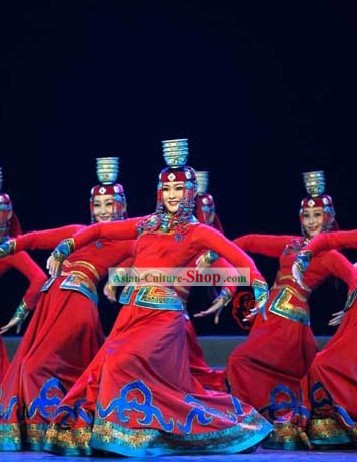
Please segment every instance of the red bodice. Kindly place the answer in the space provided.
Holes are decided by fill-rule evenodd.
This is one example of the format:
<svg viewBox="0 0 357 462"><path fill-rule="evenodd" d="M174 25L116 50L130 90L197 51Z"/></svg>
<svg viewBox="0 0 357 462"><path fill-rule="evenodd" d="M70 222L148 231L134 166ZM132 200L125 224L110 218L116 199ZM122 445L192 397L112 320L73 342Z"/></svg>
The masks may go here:
<svg viewBox="0 0 357 462"><path fill-rule="evenodd" d="M135 241L123 240L124 241L98 239L84 247L73 252L64 262L63 269L64 273L77 272L84 273L95 284L108 273L108 267L113 267L132 257L135 245ZM70 225L63 227L32 232L25 235L18 236L16 239L16 250L27 248L30 249L52 249L62 240L70 237L77 231L86 229L86 226L80 225Z"/></svg>
<svg viewBox="0 0 357 462"><path fill-rule="evenodd" d="M133 266L140 268L185 267L196 257L207 250L213 250L236 267L251 268L251 280L258 278L264 280L257 269L252 259L215 229L210 226L198 223L187 225L187 232L182 240L176 241L173 232L166 233L159 231L144 233L138 236L137 225L143 218L134 218L120 222L102 223L97 223L85 229L80 230L77 234L73 236L76 249L98 239L137 239L137 243Z"/></svg>
<svg viewBox="0 0 357 462"><path fill-rule="evenodd" d="M279 258L279 271L275 284L284 280L301 292L300 286L293 281L291 270L293 263L298 252L309 247L302 245L302 238L297 236L248 235L234 240L235 243L248 252ZM343 280L350 290L355 288L357 279L357 270L344 256L335 250L332 250L327 252L323 252L313 259L304 276L304 283L310 291L314 289L321 283L330 276L335 276ZM318 235L311 241L310 245L319 237ZM322 236L329 236L329 234L319 235Z"/></svg>

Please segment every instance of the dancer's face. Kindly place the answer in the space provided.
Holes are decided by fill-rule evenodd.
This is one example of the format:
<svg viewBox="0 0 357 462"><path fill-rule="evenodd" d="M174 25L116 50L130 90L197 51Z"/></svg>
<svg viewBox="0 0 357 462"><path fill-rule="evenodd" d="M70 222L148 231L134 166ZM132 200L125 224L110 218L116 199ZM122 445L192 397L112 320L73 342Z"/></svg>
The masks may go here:
<svg viewBox="0 0 357 462"><path fill-rule="evenodd" d="M113 195L109 194L107 195L98 195L94 196L92 204L93 212L94 217L97 222L111 221L114 213L114 200Z"/></svg>
<svg viewBox="0 0 357 462"><path fill-rule="evenodd" d="M171 213L176 213L178 210L179 204L183 197L184 189L185 186L183 181L176 182L167 182L163 183L162 190L163 203L167 211Z"/></svg>
<svg viewBox="0 0 357 462"><path fill-rule="evenodd" d="M310 208L304 208L302 215L302 224L305 231L308 237L311 238L321 233L323 227L324 219L324 212L322 207L314 207Z"/></svg>

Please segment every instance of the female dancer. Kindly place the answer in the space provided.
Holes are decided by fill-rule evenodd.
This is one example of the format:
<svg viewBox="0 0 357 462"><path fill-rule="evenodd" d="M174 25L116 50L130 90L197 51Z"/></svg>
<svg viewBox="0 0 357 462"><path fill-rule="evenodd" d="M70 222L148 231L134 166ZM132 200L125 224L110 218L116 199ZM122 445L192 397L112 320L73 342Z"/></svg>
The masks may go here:
<svg viewBox="0 0 357 462"><path fill-rule="evenodd" d="M265 315L266 319L261 315L257 315L247 339L243 344L237 346L229 356L227 368L227 377L233 393L256 408L271 421L275 421L282 415L294 409L299 401L300 381L307 372L317 351L317 344L310 326L308 299L312 291L329 276L333 275L342 279L351 290L355 282L353 275L353 265L341 254L335 251L319 254L314 260L306 275L304 287L300 287L293 277L291 269L295 256L321 233L327 233L336 228L335 215L331 197L324 193L325 182L322 172L309 172L304 174L305 185L309 195L302 200L300 211L300 219L303 236L285 236L251 235L238 238L234 242L246 251L279 258L280 267L270 294Z"/></svg>
<svg viewBox="0 0 357 462"><path fill-rule="evenodd" d="M357 359L355 343L357 324L357 269L355 268L354 276L355 280L354 290L350 291L345 308L342 312L335 313L335 317L330 324L335 325L341 322L336 332L325 346L322 351L317 354L308 373L301 382L301 401L292 415L284 415L279 422L274 423L274 431L266 443L266 447L289 450L299 448L314 447L328 449L349 445L357 446L357 405L355 397L357 392L357 382L356 365ZM335 248L357 248L357 230L332 232L330 235L319 235L301 252L297 256L294 264L297 276L301 280L302 275L309 267L309 255L313 256L311 264L321 252L330 251Z"/></svg>
<svg viewBox="0 0 357 462"><path fill-rule="evenodd" d="M118 265L121 261L126 267L133 252L134 243L130 241L120 241L97 239L72 254L63 264L63 270L59 278L50 278L44 286L37 307L11 365L1 385L0 442L0 450L9 451L24 449L41 450L44 436L49 420L54 414L56 406L90 362L103 343L104 337L98 313L96 287L100 279L106 276L108 267ZM105 182L94 187L91 192L90 206L92 221L106 223L113 220L122 220L126 211L123 187L115 182L117 172L117 159L102 158L97 167L98 176ZM26 249L48 249L86 226L80 225L70 225L60 228L32 232L7 241L0 246L0 256ZM112 182L105 181L109 171Z"/></svg>
<svg viewBox="0 0 357 462"><path fill-rule="evenodd" d="M193 324L187 310L186 315L186 329L189 353L190 371L201 384L206 388L221 391L227 391L225 375L225 371L221 369L215 369L209 366L205 360L203 350L199 344ZM208 182L208 171L196 171L197 187L198 192L195 198L195 205L194 214L197 218L199 222L212 226L222 232L222 226L215 209L215 204L212 195L207 192ZM215 293L214 298L213 305L217 304L224 308L231 300L236 291L236 286L224 284L219 294ZM232 270L233 267L223 258L214 259L213 263L209 263L212 253L208 251L202 256L211 268L225 268L227 272ZM117 302L117 286L111 285L108 281L104 288L104 293L110 302ZM186 306L190 293L190 287L186 285L185 286L175 285L175 289L181 299ZM187 268L196 267L195 258L188 264ZM219 319L219 311L217 311L215 321L217 324Z"/></svg>
<svg viewBox="0 0 357 462"><path fill-rule="evenodd" d="M0 383L9 365L9 361L5 343L1 335L12 327L17 326L17 332L19 332L22 323L28 314L34 307L40 296L40 289L47 278L45 274L41 269L30 257L26 252L20 252L15 255L0 260L0 277L9 270L13 268L21 272L29 281L29 286L13 316L7 325L0 328ZM6 242L9 238L14 237L21 233L21 229L19 221L13 209L13 205L9 195L5 193L0 193L0 243ZM0 191L2 184L2 171L0 167Z"/></svg>
<svg viewBox="0 0 357 462"><path fill-rule="evenodd" d="M89 455L93 448L127 456L148 456L181 453L234 453L252 449L271 431L271 425L252 408L230 395L205 389L190 373L184 304L173 288L165 285L143 285L136 283L125 287L119 299L124 305L106 342L85 372L59 406L54 424L48 431L45 449L57 453L72 455L78 454ZM242 251L212 227L198 223L193 214L196 183L194 170L184 165L187 154L186 140L172 140L163 143L169 166L160 173L156 212L148 217L129 219L122 223L96 224L58 245L50 261L51 274L56 274L60 269L62 261L74 251L99 238L118 239L137 239L134 267L143 280L153 272L181 269L207 248L220 254L237 267L249 267L252 281L258 281L266 291L266 285L251 259Z"/></svg>

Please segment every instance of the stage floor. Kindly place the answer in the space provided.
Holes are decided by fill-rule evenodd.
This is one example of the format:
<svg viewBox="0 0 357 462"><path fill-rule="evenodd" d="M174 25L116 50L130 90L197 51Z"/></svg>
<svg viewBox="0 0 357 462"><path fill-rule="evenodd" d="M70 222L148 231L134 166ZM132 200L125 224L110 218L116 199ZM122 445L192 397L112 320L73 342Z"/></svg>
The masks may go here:
<svg viewBox="0 0 357 462"><path fill-rule="evenodd" d="M215 336L199 336L198 341L203 351L207 363L212 367L216 367L221 368L225 366L228 357L232 350L239 344L245 342L247 336ZM4 338L10 360L12 359L21 340L21 337L9 336L4 336ZM316 339L318 344L318 348L321 349L331 337L325 336L318 336Z"/></svg>
<svg viewBox="0 0 357 462"><path fill-rule="evenodd" d="M331 451L275 451L258 448L257 452L250 454L200 456L185 455L177 456L162 456L155 458L163 462L185 462L189 461L206 462L230 462L234 461L245 462L262 462L276 462L277 458L281 462L292 462L299 461L304 462L308 460L309 462L346 461L355 461L357 457L357 450ZM122 459L120 456L104 456L100 457L96 456L90 457L68 457L58 456L42 452L37 453L33 452L0 452L0 462L19 462L23 461L30 462L52 462L76 462L88 460L92 462L103 461L107 462ZM145 458L124 458L130 461L143 461ZM150 458L145 459L150 461Z"/></svg>

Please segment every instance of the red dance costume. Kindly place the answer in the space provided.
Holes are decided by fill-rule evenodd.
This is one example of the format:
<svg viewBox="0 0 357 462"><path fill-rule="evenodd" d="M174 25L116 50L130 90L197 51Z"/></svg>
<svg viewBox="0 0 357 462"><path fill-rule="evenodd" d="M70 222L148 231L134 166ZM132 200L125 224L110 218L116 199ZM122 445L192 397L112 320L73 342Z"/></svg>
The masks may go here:
<svg viewBox="0 0 357 462"><path fill-rule="evenodd" d="M15 269L22 273L29 281L29 286L21 302L26 305L28 309L33 310L40 296L40 290L42 286L47 278L45 274L42 270L30 257L27 253L22 251L15 255L10 255L0 260L0 277L10 269ZM5 343L2 337L0 335L0 382L1 382L9 365L9 361Z"/></svg>
<svg viewBox="0 0 357 462"><path fill-rule="evenodd" d="M186 329L189 352L190 371L201 384L206 388L221 391L226 391L227 389L224 370L220 370L209 367L205 359L203 351L198 342L195 330L188 313L187 316ZM212 196L206 192L201 192L196 195L195 200L195 214L200 223L204 223L218 229L223 235L223 228L219 218L215 211L215 204ZM211 268L222 268L230 269L234 268L224 258L219 258L211 264ZM187 285L179 288L174 287L183 301L187 302L189 297L190 289ZM234 295L237 287L225 285L224 288L230 296ZM195 267L195 259L189 263L188 267ZM196 177L198 173L196 170Z"/></svg>
<svg viewBox="0 0 357 462"><path fill-rule="evenodd" d="M302 393L303 403L293 417L292 422L298 422L297 428L303 428L307 435L311 445L337 445L349 443L357 444L357 403L356 399L357 385L357 375L356 371L357 355L355 345L357 326L357 301L355 288L354 295L354 303L347 311L336 333L321 352L317 354L310 368L309 372L302 382Z"/></svg>
<svg viewBox="0 0 357 462"><path fill-rule="evenodd" d="M319 252L334 249L341 249L346 248L357 249L357 229L352 230L332 232L328 234L320 234L306 246L306 250L310 251L313 256L319 253Z"/></svg>
<svg viewBox="0 0 357 462"><path fill-rule="evenodd" d="M328 447L353 443L357 445L357 373L356 369L357 355L355 344L357 325L357 291L355 282L354 288L349 295L342 321L336 332L321 352L316 355L308 373L302 381L302 403L292 416L288 415L275 424L275 431L267 443L267 447L274 448L295 449L307 445ZM357 230L350 230L317 235L304 250L310 250L313 256L310 266L317 259L321 252L336 248L357 248ZM354 272L355 281L357 268Z"/></svg>
<svg viewBox="0 0 357 462"><path fill-rule="evenodd" d="M303 238L290 236L250 235L236 239L234 242L246 251L272 257L279 258L279 270L272 288L266 310L267 321L261 315L257 315L248 337L244 343L237 346L229 356L227 370L227 377L231 387L231 392L256 408L270 421L274 421L287 412L293 410L299 402L300 381L308 371L317 351L317 344L310 326L308 301L310 293L329 276L333 275L343 280L351 290L356 281L352 271L353 265L341 254L336 251L324 252L313 259L305 275L304 281L306 288L302 289L293 279L291 269L296 255L304 246Z"/></svg>
<svg viewBox="0 0 357 462"><path fill-rule="evenodd" d="M192 375L206 388L221 391L227 391L226 378L225 370L210 368L205 359L203 351L198 342L195 329L187 313L185 327L186 329L188 345L190 369ZM233 266L229 264L224 258L219 258L211 264L211 268L224 268L228 271L233 269ZM185 286L180 288L174 287L181 299L186 302L189 296L189 286ZM232 296L236 293L236 286L223 285L225 291ZM194 261L187 266L189 267L194 266Z"/></svg>
<svg viewBox="0 0 357 462"><path fill-rule="evenodd" d="M41 449L43 436L48 423L61 399L89 364L103 343L104 337L96 305L97 301L96 286L99 280L107 275L108 267L115 266L132 256L134 242L99 239L73 253L63 264L61 277L50 278L45 285L36 309L11 365L8 370L1 385L0 450L19 450L25 447L36 450ZM16 250L26 249L52 249L60 240L69 237L85 225L72 225L55 229L33 232L16 238ZM5 258L16 260L21 254Z"/></svg>
<svg viewBox="0 0 357 462"><path fill-rule="evenodd" d="M58 407L55 422L47 433L45 449L55 453L90 455L93 448L124 455L141 456L182 453L230 453L239 452L258 444L271 430L271 425L252 408L231 395L221 392L206 390L190 372L189 356L184 305L173 288L157 286L145 287L130 285L123 290L120 301L124 304L112 330L100 352ZM182 240L176 240L175 231L143 231L138 238L134 266L140 272L140 268L186 267L194 255L198 256L207 249L217 252L237 267L251 267L251 277L260 277L252 260L210 226L195 223L186 225ZM135 239L138 234L137 226L141 219L129 219L121 223L96 224L74 236L74 248L78 249L96 239Z"/></svg>

